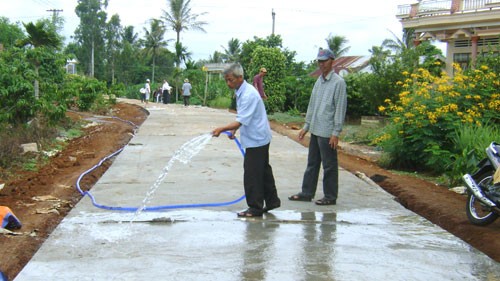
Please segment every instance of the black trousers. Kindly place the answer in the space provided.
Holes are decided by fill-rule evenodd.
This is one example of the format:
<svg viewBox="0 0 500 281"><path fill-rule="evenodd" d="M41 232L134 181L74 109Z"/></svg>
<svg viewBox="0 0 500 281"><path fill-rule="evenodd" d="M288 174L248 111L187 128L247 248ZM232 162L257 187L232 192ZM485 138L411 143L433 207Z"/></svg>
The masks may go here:
<svg viewBox="0 0 500 281"><path fill-rule="evenodd" d="M163 93L163 103L166 104L170 103L170 97L169 92L168 90L164 90Z"/></svg>
<svg viewBox="0 0 500 281"><path fill-rule="evenodd" d="M244 188L248 207L257 212L262 212L265 202L266 206L276 205L280 200L278 197L273 174L272 168L269 163L269 144L260 147L250 148L246 148L244 160Z"/></svg>

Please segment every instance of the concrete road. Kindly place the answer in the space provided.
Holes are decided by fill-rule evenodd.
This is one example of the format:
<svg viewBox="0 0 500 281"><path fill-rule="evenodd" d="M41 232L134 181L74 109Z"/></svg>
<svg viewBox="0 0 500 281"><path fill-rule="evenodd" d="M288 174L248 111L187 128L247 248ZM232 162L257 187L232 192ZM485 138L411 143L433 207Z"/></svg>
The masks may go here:
<svg viewBox="0 0 500 281"><path fill-rule="evenodd" d="M299 191L307 155L307 149L286 137L273 133L270 155L282 207L260 218L238 219L235 213L246 208L245 200L239 200L243 194L242 177L242 156L235 142L224 136L209 139L205 147L186 164L172 160L174 155L179 156L180 147L196 138L201 139L214 128L234 120L235 115L227 111L193 106L149 104L147 108L151 113L132 140L116 158L110 168L91 190L97 204L109 207L126 209L126 211L108 210L95 207L88 196L84 197L57 228L15 280L21 281L48 280L317 280L500 280L500 265L449 233L401 206L382 189L361 180L345 170L340 169L340 191L336 206L317 206L311 202L294 202L287 200L288 196ZM150 211L136 212L144 204ZM218 206L203 207L198 204L213 204ZM316 198L322 197L321 185Z"/></svg>

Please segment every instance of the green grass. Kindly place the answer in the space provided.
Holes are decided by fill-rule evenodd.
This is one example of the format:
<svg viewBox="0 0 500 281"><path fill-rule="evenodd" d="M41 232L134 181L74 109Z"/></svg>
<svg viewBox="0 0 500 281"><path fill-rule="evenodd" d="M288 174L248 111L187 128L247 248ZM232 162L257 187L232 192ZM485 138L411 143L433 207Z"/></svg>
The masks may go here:
<svg viewBox="0 0 500 281"><path fill-rule="evenodd" d="M378 135L382 131L380 127L369 126L357 125L344 125L343 130L341 134L341 138L343 141L355 144L362 144L371 145L372 142Z"/></svg>
<svg viewBox="0 0 500 281"><path fill-rule="evenodd" d="M23 169L27 171L37 171L37 163L38 161L34 158L29 160L23 164Z"/></svg>
<svg viewBox="0 0 500 281"><path fill-rule="evenodd" d="M276 112L278 113L275 113L268 115L269 120L284 124L291 123L303 123L304 121L304 117L300 115L292 115L288 113Z"/></svg>

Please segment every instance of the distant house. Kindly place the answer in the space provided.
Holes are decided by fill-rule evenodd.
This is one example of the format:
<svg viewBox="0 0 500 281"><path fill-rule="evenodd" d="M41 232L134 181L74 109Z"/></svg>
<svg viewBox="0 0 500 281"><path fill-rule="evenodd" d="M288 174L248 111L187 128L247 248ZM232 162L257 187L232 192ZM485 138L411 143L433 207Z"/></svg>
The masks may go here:
<svg viewBox="0 0 500 281"><path fill-rule="evenodd" d="M500 46L500 0L422 0L415 4L403 5L399 5L397 17L400 21L404 29L414 28L416 37L414 42L417 46L422 40L436 40L447 43L446 60L446 70L448 74L453 75L453 63L459 63L464 69L474 64L478 55L484 51L489 51L489 45L494 46Z"/></svg>
<svg viewBox="0 0 500 281"><path fill-rule="evenodd" d="M65 66L66 72L66 73L71 74L77 74L76 66L78 63L79 62L75 59L70 59L72 60L67 60L67 62Z"/></svg>
<svg viewBox="0 0 500 281"><path fill-rule="evenodd" d="M336 73L343 77L349 73L360 72L371 72L371 68L369 64L369 59L370 61L371 56L343 56L345 57L340 57L334 60L333 64L333 68ZM318 77L322 74L319 68L312 73L308 74L313 77Z"/></svg>

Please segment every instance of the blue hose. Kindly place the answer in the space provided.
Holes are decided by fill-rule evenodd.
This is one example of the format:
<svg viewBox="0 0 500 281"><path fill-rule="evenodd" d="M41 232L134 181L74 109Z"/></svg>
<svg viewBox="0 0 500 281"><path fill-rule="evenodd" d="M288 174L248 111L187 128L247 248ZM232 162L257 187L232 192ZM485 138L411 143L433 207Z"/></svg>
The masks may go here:
<svg viewBox="0 0 500 281"><path fill-rule="evenodd" d="M76 183L76 187L82 196L88 196L91 200L92 204L96 207L101 209L119 211L136 212L140 207L131 207L109 206L98 204L94 196L88 191L83 191L80 186L80 182L83 177L102 165L105 161L115 156L125 149L122 146L122 148L111 154L102 159L99 163L95 165L91 168L80 175ZM213 203L184 204L169 205L146 207L141 211L156 211L172 209L191 208L213 207L217 207L230 205L235 204L245 199L245 194L239 198L232 201ZM242 147L238 139L235 136L234 140L239 149L243 156L245 155L244 149ZM226 131L222 133L226 133L230 138L233 135L229 132Z"/></svg>

